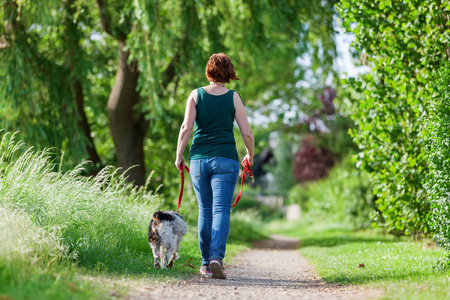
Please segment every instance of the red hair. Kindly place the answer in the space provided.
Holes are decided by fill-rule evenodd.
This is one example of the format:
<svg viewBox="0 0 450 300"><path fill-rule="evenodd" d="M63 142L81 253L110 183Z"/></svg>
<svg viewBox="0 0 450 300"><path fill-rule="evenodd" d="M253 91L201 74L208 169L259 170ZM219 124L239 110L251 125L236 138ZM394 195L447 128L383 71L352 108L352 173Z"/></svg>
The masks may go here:
<svg viewBox="0 0 450 300"><path fill-rule="evenodd" d="M239 80L235 73L234 66L231 61L229 57L223 53L218 53L212 55L207 63L205 72L206 76L210 82L224 82L228 83L232 80Z"/></svg>

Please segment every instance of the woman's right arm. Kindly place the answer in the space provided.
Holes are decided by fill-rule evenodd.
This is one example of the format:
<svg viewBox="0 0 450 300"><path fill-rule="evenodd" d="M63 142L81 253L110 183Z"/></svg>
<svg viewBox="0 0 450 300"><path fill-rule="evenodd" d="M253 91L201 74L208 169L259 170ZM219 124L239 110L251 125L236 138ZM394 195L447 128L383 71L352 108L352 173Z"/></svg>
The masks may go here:
<svg viewBox="0 0 450 300"><path fill-rule="evenodd" d="M234 96L233 98L235 109L235 118L240 130L242 137L244 141L247 154L244 158L248 160L251 166L253 164L254 148L254 138L253 133L250 127L246 113L245 107L242 100L237 92L234 92Z"/></svg>

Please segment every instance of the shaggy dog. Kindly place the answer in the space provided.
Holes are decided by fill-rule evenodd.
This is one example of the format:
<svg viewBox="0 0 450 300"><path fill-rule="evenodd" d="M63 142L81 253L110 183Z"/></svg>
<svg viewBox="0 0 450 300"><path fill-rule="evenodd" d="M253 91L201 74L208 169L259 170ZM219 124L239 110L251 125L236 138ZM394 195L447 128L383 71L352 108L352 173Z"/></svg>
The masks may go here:
<svg viewBox="0 0 450 300"><path fill-rule="evenodd" d="M153 216L149 226L148 239L149 244L152 249L154 260L154 265L155 269L173 267L174 261L179 258L178 253L181 241L186 232L186 224L182 217L178 213L171 211L156 211Z"/></svg>

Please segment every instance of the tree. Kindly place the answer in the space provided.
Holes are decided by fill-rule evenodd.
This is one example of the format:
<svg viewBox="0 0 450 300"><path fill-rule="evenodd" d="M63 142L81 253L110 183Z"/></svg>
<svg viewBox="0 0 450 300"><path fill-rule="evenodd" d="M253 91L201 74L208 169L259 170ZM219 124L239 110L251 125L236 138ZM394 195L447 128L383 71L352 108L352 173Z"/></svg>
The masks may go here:
<svg viewBox="0 0 450 300"><path fill-rule="evenodd" d="M425 187L427 191L429 201L431 206L429 222L430 226L435 234L433 239L448 252L446 259L440 262L448 268L450 264L450 225L449 221L450 217L448 206L449 201L450 179L450 153L449 149L450 137L450 99L449 95L450 87L450 68L448 64L435 73L435 83L433 87L434 94L433 103L430 107L430 114L426 121L426 125L425 138L427 146L425 150L429 171L426 177Z"/></svg>
<svg viewBox="0 0 450 300"><path fill-rule="evenodd" d="M33 141L50 132L59 137L58 143L48 138L44 145L78 150L75 160L86 155L88 148L95 146L89 138L96 133L82 129L81 123L91 125L83 116L81 102L89 109L97 107L96 98L85 92L94 90L97 81L108 82L113 78L100 76L98 61L107 61L108 68L112 59L116 60L114 83L111 87L107 103L110 130L119 166L124 170L133 167L129 172L129 180L140 186L145 182L145 148L151 140L152 151L164 155L161 151L172 152L175 141L167 138L174 136L179 126L184 99L192 88L202 84L204 64L212 53L225 52L232 58L243 81L231 86L238 89L245 86L244 97L249 105L256 105L281 96L289 101L291 95L284 92L293 89L289 87L303 77L305 71L297 62L298 57L310 52L314 64L322 60L325 69L331 65L335 53L333 35L334 0L317 2L312 0L293 1L166 1L68 0L64 2L54 1L5 1L3 18L10 24L15 24L5 38L9 46L3 49L8 55L3 57L1 64L9 66L9 71L1 75L14 85L15 92L7 97L14 100L10 110L25 106L16 99L27 97L40 99L37 107L46 121L35 124L42 128L43 124L53 123L33 136ZM48 92L35 95L29 91L37 85L44 85ZM58 70L57 77L39 73L38 68ZM30 84L25 85L25 76L14 71L23 69L31 73ZM18 117L9 118L8 128L19 128ZM63 108L73 111L70 119L62 121ZM54 32L63 29L58 24L65 24L66 39ZM63 10L66 22L60 22L63 16L54 12ZM0 91L2 95L12 91L5 86ZM26 115L36 118L36 111L29 111ZM166 143L162 146L156 142L157 137ZM15 59L19 64L10 65ZM116 54L110 54L115 46ZM48 113L52 112L51 123Z"/></svg>
<svg viewBox="0 0 450 300"><path fill-rule="evenodd" d="M4 42L1 51L1 62L4 67L1 75L2 115L2 126L14 130L22 130L36 142L37 146L46 147L53 146L69 151L69 156L80 157L82 153L87 153L89 159L96 164L100 161L94 145L84 109L83 78L82 61L83 53L80 47L80 32L73 20L73 0L68 0L61 5L62 14L58 16L58 24L64 25L55 25L49 17L41 18L39 25L32 22L33 17L42 13L38 8L33 8L31 16L27 16L26 11L14 1L5 0L3 5L4 33L3 37ZM47 26L56 29L61 34L52 34L53 42L59 46L52 49L47 40L42 41L37 33ZM43 3L42 9L48 9L47 5ZM64 144L71 144L65 148ZM35 30L29 30L34 26Z"/></svg>

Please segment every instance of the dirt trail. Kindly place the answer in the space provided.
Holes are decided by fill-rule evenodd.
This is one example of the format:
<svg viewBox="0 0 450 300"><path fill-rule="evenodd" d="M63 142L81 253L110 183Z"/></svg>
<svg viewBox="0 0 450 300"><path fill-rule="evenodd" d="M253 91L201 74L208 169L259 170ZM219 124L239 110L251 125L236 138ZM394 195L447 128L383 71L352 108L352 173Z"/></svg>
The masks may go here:
<svg viewBox="0 0 450 300"><path fill-rule="evenodd" d="M380 291L352 286L338 286L325 283L315 274L312 268L296 249L298 244L297 240L279 236L273 236L271 240L262 241L254 244L255 248L242 253L235 258L232 265L225 265L228 279L224 280L205 278L199 275L187 280L174 283L165 283L161 285L150 285L141 287L130 294L126 299L133 300L156 299L160 300L173 299L213 299L217 300L240 299L256 299L260 300L289 299L369 299L383 295Z"/></svg>

